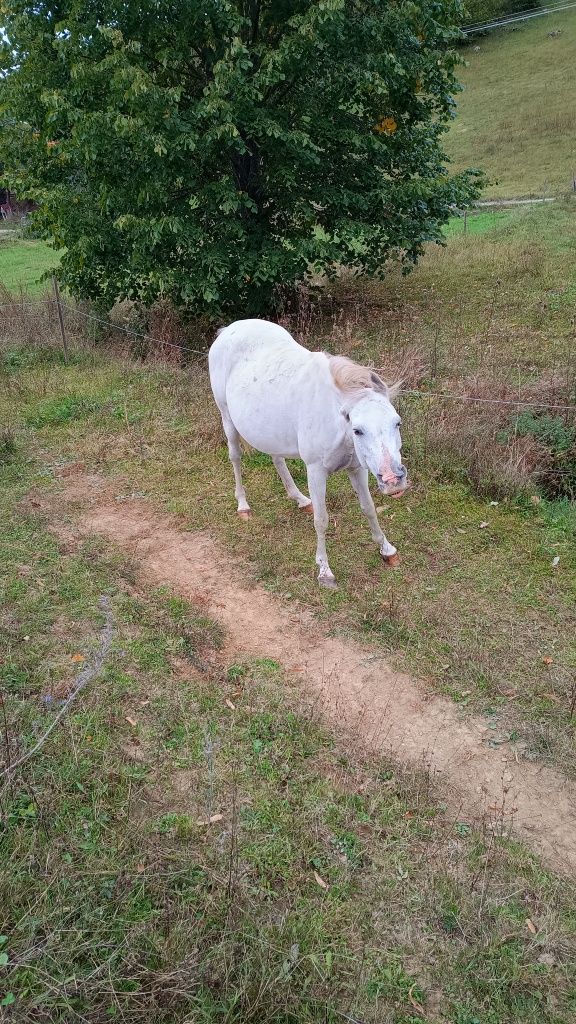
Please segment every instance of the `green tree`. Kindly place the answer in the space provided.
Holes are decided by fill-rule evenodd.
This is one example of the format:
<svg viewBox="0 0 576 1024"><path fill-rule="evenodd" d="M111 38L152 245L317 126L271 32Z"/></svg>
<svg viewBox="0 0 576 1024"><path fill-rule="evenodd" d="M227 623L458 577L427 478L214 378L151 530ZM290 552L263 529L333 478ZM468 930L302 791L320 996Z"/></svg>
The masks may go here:
<svg viewBox="0 0 576 1024"><path fill-rule="evenodd" d="M478 193L478 172L449 176L440 140L453 111L460 0L90 0L4 0L3 86L0 153L12 183L41 204L37 220L43 234L65 249L60 272L63 282L78 296L112 301L119 297L138 297L148 302L164 294L196 311L264 314L271 311L278 286L292 286L310 271L333 273L340 264L371 275L382 275L391 258L413 265L427 240L438 240L452 206L468 203Z"/></svg>

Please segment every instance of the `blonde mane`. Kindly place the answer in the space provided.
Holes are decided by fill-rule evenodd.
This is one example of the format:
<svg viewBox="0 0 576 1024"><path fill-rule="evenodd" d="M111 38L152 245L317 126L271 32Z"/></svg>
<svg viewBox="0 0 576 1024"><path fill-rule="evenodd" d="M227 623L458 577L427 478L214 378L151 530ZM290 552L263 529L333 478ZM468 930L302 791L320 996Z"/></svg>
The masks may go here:
<svg viewBox="0 0 576 1024"><path fill-rule="evenodd" d="M335 386L344 394L349 395L365 389L370 389L382 394L391 399L397 394L400 385L387 386L381 378L371 369L355 362L346 356L328 356L329 368Z"/></svg>

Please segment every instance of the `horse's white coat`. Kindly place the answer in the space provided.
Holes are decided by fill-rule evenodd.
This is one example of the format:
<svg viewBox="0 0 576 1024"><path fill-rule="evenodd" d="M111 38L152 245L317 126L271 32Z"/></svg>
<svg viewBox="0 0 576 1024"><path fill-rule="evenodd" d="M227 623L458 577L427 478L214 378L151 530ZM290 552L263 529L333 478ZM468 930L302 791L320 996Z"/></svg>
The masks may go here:
<svg viewBox="0 0 576 1024"><path fill-rule="evenodd" d="M242 481L240 437L244 438L251 446L271 456L289 496L303 509L313 505L317 542L316 561L319 567L319 582L327 587L336 585L326 554L325 537L328 520L325 498L327 476L345 468L370 525L372 537L385 559L396 554L396 549L386 539L379 524L369 488L369 470L376 476L380 492L396 496L407 488L407 473L401 462L400 421L385 385L375 374L344 359L304 349L281 326L262 320L236 321L219 333L208 354L212 390L221 415L235 477L235 492L239 514L249 515L249 507ZM296 487L284 459L301 458L306 464L310 499Z"/></svg>

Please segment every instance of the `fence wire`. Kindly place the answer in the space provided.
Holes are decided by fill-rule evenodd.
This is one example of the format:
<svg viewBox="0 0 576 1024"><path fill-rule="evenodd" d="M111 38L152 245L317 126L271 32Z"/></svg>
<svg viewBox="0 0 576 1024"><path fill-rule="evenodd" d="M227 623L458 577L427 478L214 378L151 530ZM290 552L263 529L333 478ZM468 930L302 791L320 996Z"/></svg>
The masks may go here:
<svg viewBox="0 0 576 1024"><path fill-rule="evenodd" d="M534 398L503 399L427 389L401 388L399 392L403 397L433 399L482 405L576 413L576 404L540 401ZM174 350L206 360L208 354L206 349L199 349L157 337L145 331L139 331L60 300L60 309L68 314L70 318L79 317L87 324L93 323L106 330L116 339L118 334L144 341L154 347L159 354L165 349ZM0 331L5 323L18 323L25 327L30 323L47 325L47 316L51 317L50 327L55 331L58 327L58 305L55 298L45 297L41 299L17 300L0 304ZM489 370L499 371L504 368L520 370L521 359L500 361L480 366L484 371ZM68 321L66 325L67 337L90 343L90 339L70 330ZM438 353L435 346L431 360L434 365L434 371L431 375L436 378L441 375L438 365ZM537 369L534 359L525 357L530 369ZM492 324L487 324L488 334Z"/></svg>

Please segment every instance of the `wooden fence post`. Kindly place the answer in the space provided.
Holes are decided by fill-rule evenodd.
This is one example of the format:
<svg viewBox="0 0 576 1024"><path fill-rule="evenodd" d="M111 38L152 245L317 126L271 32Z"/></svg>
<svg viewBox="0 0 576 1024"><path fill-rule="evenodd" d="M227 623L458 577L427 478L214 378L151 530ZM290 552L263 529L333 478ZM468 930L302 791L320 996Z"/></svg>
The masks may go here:
<svg viewBox="0 0 576 1024"><path fill-rule="evenodd" d="M67 339L64 322L57 279L53 274L52 279L55 298L59 321L61 335L62 339L65 363L68 364L68 350Z"/></svg>

